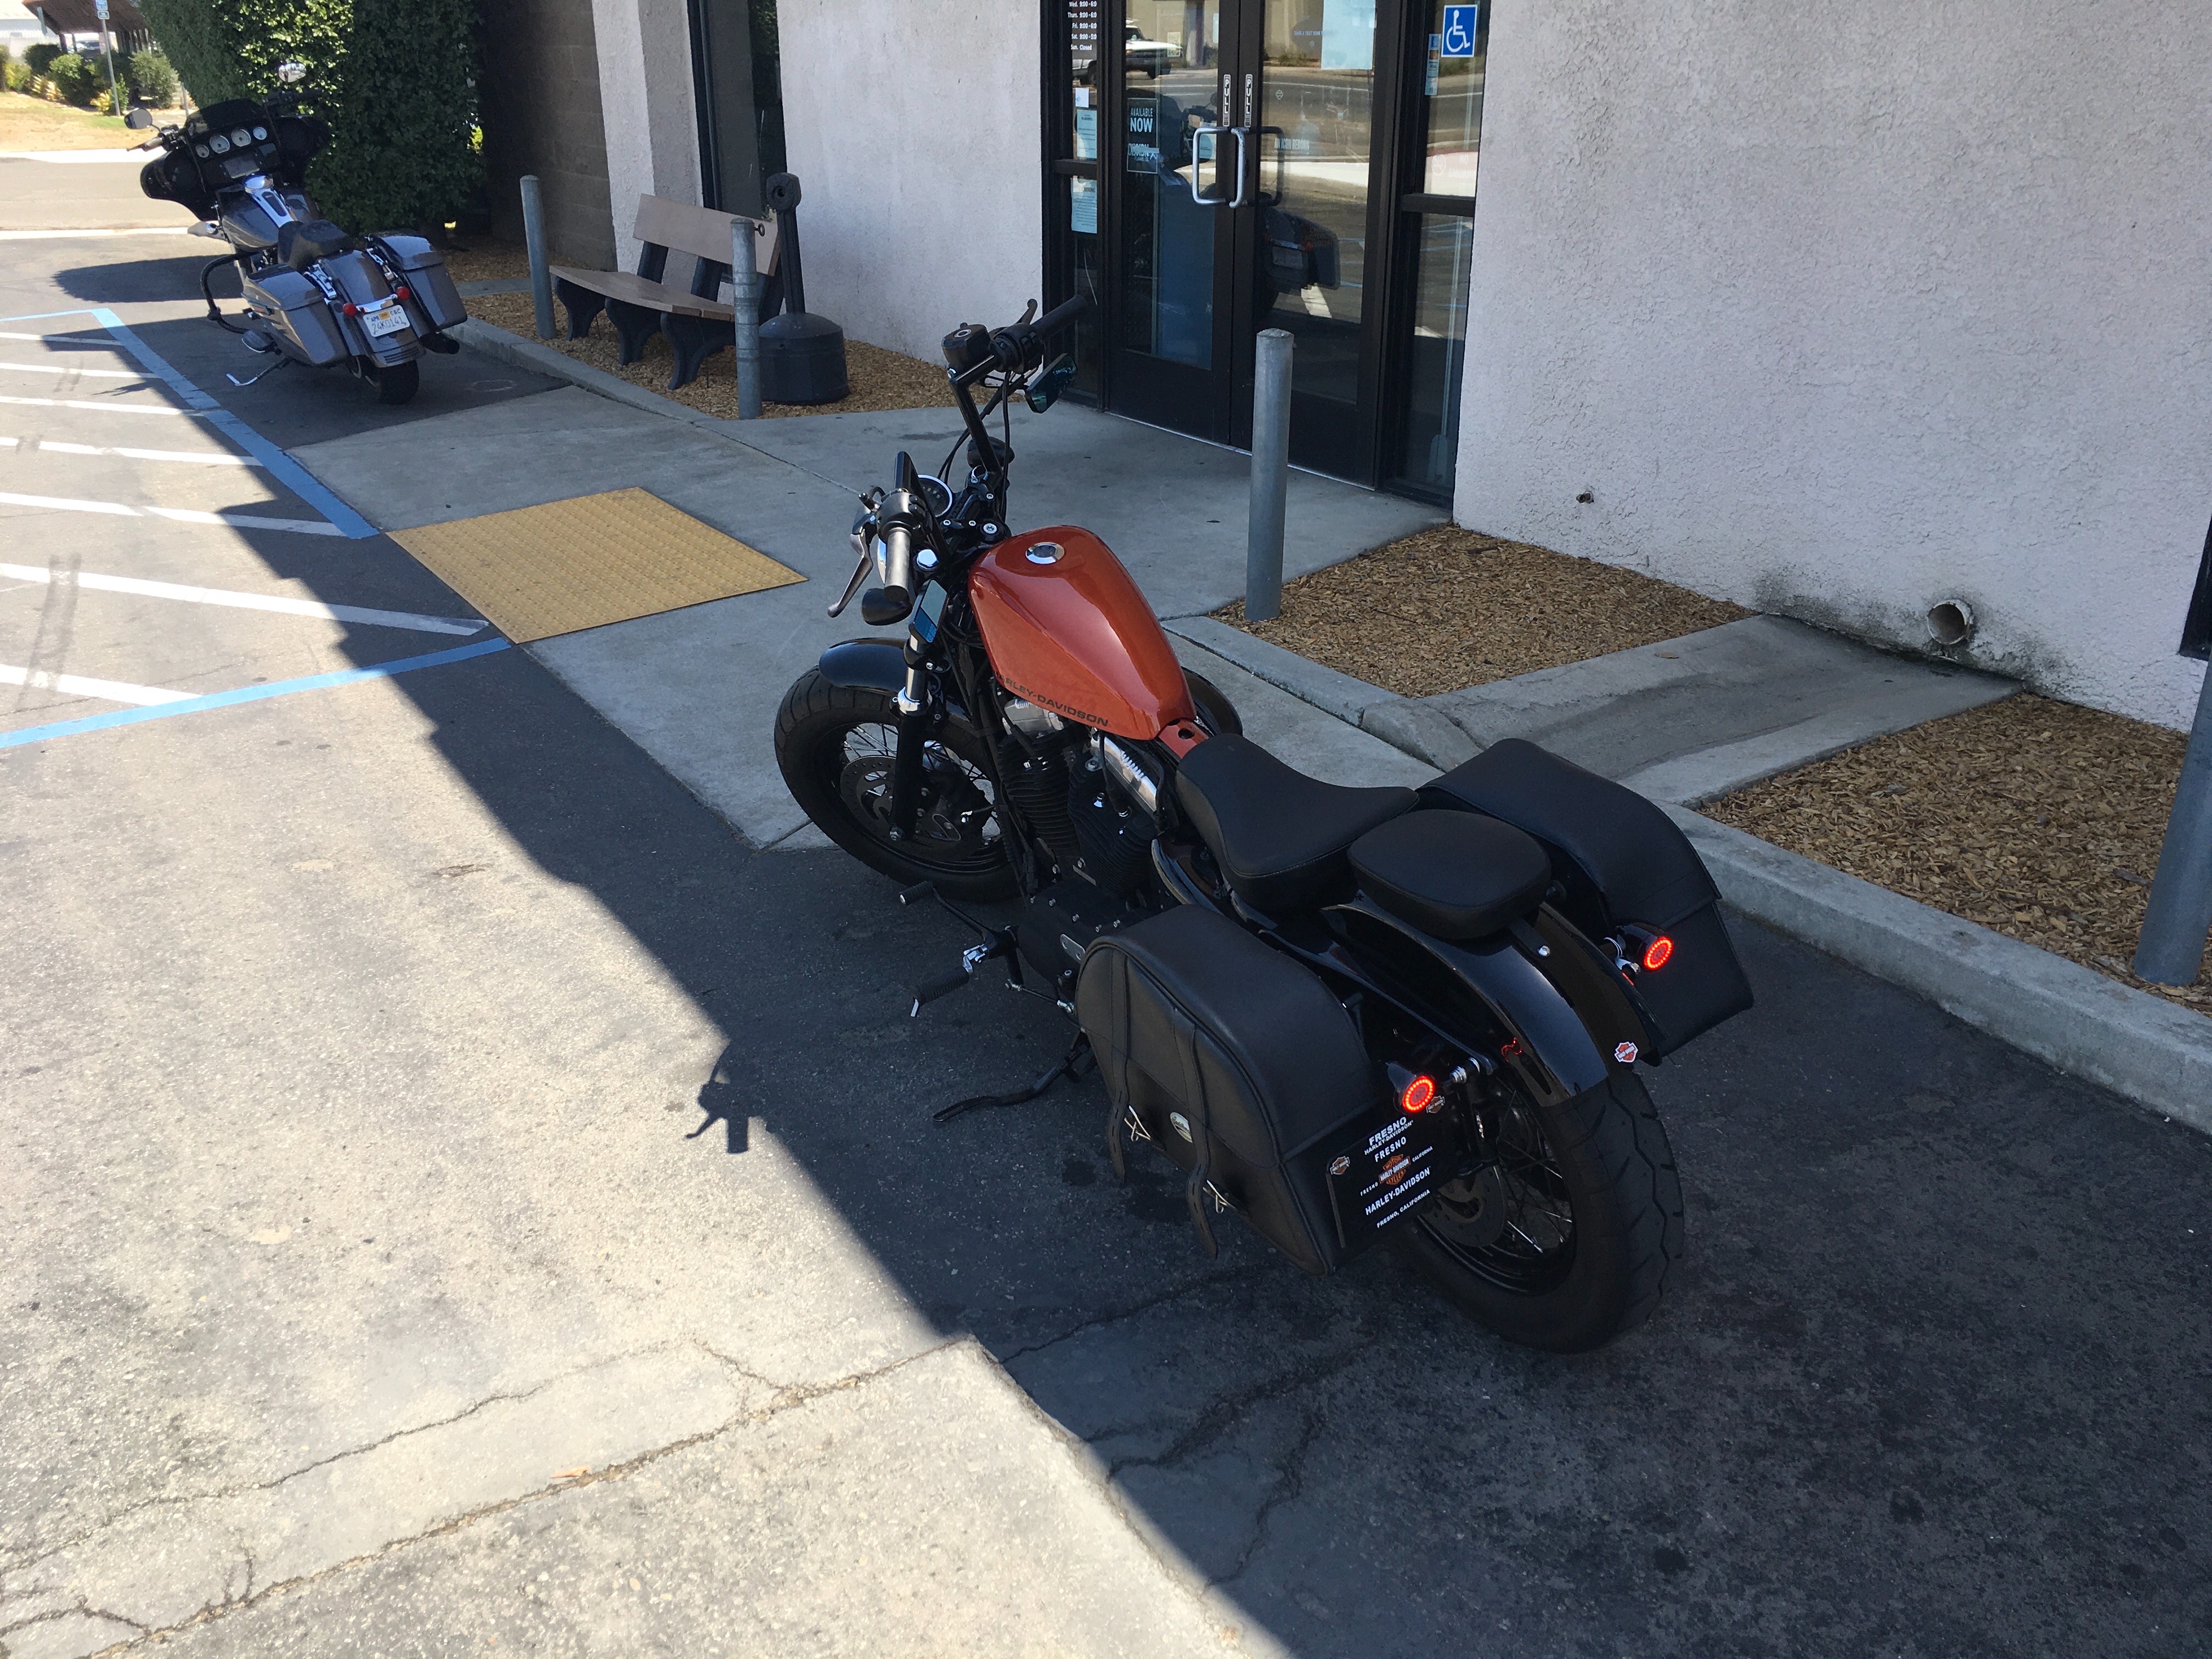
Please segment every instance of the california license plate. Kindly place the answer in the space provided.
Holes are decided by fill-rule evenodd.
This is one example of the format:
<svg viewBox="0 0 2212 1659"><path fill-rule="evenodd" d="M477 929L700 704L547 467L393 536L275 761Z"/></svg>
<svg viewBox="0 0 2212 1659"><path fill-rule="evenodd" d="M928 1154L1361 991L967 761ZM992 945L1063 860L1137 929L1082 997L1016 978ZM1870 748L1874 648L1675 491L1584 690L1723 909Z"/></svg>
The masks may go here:
<svg viewBox="0 0 2212 1659"><path fill-rule="evenodd" d="M364 308L357 319L370 337L382 337L407 330L412 325L404 307L395 299L385 302L381 309L372 311Z"/></svg>

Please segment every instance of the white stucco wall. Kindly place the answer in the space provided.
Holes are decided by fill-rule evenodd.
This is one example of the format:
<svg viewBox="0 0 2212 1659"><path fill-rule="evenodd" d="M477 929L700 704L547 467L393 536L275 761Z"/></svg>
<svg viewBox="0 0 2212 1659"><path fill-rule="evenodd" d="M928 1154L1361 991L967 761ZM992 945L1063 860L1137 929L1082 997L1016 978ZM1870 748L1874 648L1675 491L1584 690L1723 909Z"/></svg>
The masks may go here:
<svg viewBox="0 0 2212 1659"><path fill-rule="evenodd" d="M1699 590L1901 643L1923 644L1927 606L1950 595L1968 599L1981 625L1975 659L2071 699L2185 726L2203 670L2173 653L2212 500L2212 5L2123 0L2031 8L2010 0L1858 0L1854 4L1497 0L1491 42L1455 514L1465 525L1646 570Z"/></svg>
<svg viewBox="0 0 2212 1659"><path fill-rule="evenodd" d="M841 324L849 337L938 362L942 335L962 321L1009 322L1030 298L1042 299L1041 29L1036 8L983 0L879 0L861 8L830 0L779 0L778 18L788 164L805 192L799 213L808 308Z"/></svg>
<svg viewBox="0 0 2212 1659"><path fill-rule="evenodd" d="M687 8L684 0L593 0L592 11L606 147L610 205L620 269L635 270L641 246L631 234L639 196L648 193L696 206L702 197Z"/></svg>

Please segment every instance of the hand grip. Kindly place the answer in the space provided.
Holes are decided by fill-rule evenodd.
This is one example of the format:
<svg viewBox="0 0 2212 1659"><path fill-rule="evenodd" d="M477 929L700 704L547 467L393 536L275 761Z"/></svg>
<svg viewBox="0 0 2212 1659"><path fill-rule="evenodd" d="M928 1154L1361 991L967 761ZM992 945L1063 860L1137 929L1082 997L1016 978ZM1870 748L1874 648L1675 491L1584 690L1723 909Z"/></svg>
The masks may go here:
<svg viewBox="0 0 2212 1659"><path fill-rule="evenodd" d="M1074 322L1090 308L1091 301L1087 296L1078 295L1047 313L1034 325L1034 331L1040 337L1047 336Z"/></svg>

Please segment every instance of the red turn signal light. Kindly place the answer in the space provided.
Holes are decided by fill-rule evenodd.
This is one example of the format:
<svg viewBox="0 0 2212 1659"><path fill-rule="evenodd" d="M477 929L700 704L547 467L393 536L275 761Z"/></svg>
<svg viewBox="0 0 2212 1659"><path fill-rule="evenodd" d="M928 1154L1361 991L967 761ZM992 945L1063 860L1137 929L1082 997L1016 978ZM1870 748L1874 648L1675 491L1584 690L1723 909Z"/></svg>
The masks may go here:
<svg viewBox="0 0 2212 1659"><path fill-rule="evenodd" d="M1674 945L1670 937L1662 935L1651 940L1644 951L1641 959L1641 965L1645 971L1656 971L1662 968L1670 960L1674 950Z"/></svg>
<svg viewBox="0 0 2212 1659"><path fill-rule="evenodd" d="M1405 1085L1400 1094L1400 1103L1403 1110L1410 1115L1422 1113L1434 1100L1438 1091L1432 1077L1424 1074L1416 1076Z"/></svg>

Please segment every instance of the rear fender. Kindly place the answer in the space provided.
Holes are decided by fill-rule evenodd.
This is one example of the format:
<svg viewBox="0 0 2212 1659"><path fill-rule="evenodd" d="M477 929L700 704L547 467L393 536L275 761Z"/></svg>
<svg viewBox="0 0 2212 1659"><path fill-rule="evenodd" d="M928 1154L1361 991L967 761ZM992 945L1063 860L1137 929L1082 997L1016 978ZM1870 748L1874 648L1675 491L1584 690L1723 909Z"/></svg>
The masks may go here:
<svg viewBox="0 0 2212 1659"><path fill-rule="evenodd" d="M1608 997L1595 949L1555 912L1542 912L1535 931L1551 951L1541 969L1507 934L1462 945L1443 941L1422 933L1363 898L1327 908L1323 916L1340 943L1332 953L1332 966L1350 967L1467 1052L1512 1071L1534 1096L1548 1103L1562 1102L1602 1083L1620 1065L1612 1057L1617 1042L1639 1035L1624 998Z"/></svg>

